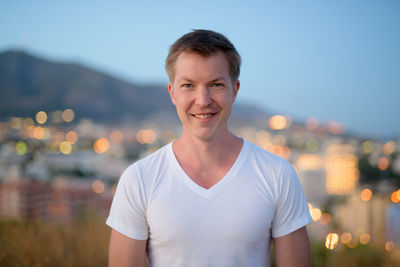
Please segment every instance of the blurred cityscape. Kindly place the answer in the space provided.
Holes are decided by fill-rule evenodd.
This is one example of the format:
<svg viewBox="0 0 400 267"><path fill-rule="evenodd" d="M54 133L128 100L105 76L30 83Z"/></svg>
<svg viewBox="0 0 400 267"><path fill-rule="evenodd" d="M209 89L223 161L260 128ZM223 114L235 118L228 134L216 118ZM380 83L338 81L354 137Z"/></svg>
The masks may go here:
<svg viewBox="0 0 400 267"><path fill-rule="evenodd" d="M118 179L123 170L131 163L154 151L171 141L179 135L179 129L163 128L150 122L141 123L147 128L139 128L129 125L117 128L95 123L86 118L76 122L74 110L70 109L52 111L38 111L34 118L13 117L6 121L0 123L0 218L29 219L58 222L67 222L89 209L96 212L102 219L107 216ZM309 118L305 125L293 123L290 117L283 115L274 115L265 119L265 128L241 127L233 129L236 134L290 161L296 168L304 190L314 222L307 227L312 240L324 240L327 250L337 250L365 245L381 246L395 261L400 262L400 140L385 141L361 139L344 134L340 124L332 122L324 126L314 117Z"/></svg>

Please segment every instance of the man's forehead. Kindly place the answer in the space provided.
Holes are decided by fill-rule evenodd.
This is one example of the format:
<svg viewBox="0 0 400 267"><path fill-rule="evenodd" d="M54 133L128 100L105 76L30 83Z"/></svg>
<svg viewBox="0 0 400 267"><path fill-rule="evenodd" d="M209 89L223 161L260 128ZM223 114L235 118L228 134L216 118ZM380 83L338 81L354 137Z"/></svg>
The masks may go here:
<svg viewBox="0 0 400 267"><path fill-rule="evenodd" d="M182 81L182 78L186 78L186 80L194 80L197 75L203 74L207 74L207 78L209 81L216 80L220 78L226 80L230 77L229 66L229 62L225 54L221 51L217 51L209 55L204 55L196 52L188 51L184 51L180 53L175 62L173 70L174 70L173 77L174 82ZM206 68L202 64L204 63L209 64Z"/></svg>
<svg viewBox="0 0 400 267"><path fill-rule="evenodd" d="M176 81L179 82L197 82L190 77L182 76L184 77L178 77L180 78ZM211 79L210 82L225 81L226 81L226 78L222 76L216 76L216 77Z"/></svg>

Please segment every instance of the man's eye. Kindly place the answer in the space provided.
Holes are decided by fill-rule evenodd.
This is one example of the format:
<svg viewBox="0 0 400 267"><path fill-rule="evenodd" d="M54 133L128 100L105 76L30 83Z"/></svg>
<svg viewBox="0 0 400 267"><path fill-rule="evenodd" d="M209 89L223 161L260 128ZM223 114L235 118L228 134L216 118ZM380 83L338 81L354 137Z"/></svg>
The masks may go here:
<svg viewBox="0 0 400 267"><path fill-rule="evenodd" d="M224 87L224 84L220 83L215 83L211 86L218 88Z"/></svg>
<svg viewBox="0 0 400 267"><path fill-rule="evenodd" d="M180 87L187 88L191 88L192 86L192 84L184 84Z"/></svg>

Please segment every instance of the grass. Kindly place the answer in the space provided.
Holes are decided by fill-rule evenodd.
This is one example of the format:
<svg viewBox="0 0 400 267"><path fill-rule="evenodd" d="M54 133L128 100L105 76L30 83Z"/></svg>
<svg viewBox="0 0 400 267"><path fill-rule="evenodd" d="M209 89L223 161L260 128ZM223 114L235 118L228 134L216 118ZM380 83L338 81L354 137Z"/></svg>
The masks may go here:
<svg viewBox="0 0 400 267"><path fill-rule="evenodd" d="M76 220L65 223L54 223L39 221L20 221L6 220L0 221L0 266L31 266L36 267L57 266L61 267L66 266L107 266L108 258L108 245L110 233L110 228L105 225L105 219L92 215L87 215ZM343 246L332 250L327 250L322 242L312 242L312 253L313 267L346 266L356 267L381 266L393 267L400 266L399 262L399 257L393 259L392 255L382 249L369 246L360 245L355 248L350 249Z"/></svg>
<svg viewBox="0 0 400 267"><path fill-rule="evenodd" d="M107 266L108 254L108 243L110 232L109 227L105 225L104 220L94 217L87 217L67 223L52 223L36 221L0 221L0 266L73 266Z"/></svg>

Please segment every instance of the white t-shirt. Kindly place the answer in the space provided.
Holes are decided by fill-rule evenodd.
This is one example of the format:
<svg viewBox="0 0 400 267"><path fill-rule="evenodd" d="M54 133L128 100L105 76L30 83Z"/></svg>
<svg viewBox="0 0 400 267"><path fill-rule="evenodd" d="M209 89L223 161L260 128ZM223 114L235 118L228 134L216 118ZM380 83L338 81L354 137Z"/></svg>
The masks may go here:
<svg viewBox="0 0 400 267"><path fill-rule="evenodd" d="M271 237L279 237L289 234L312 221L301 186L294 169L287 161L244 140L243 147L233 166L223 179L209 189L205 189L194 182L183 170L176 159L171 143L152 154L128 167L120 178L107 222L110 227L129 237L140 240L148 239L147 254L150 266L270 266L270 249Z"/></svg>

